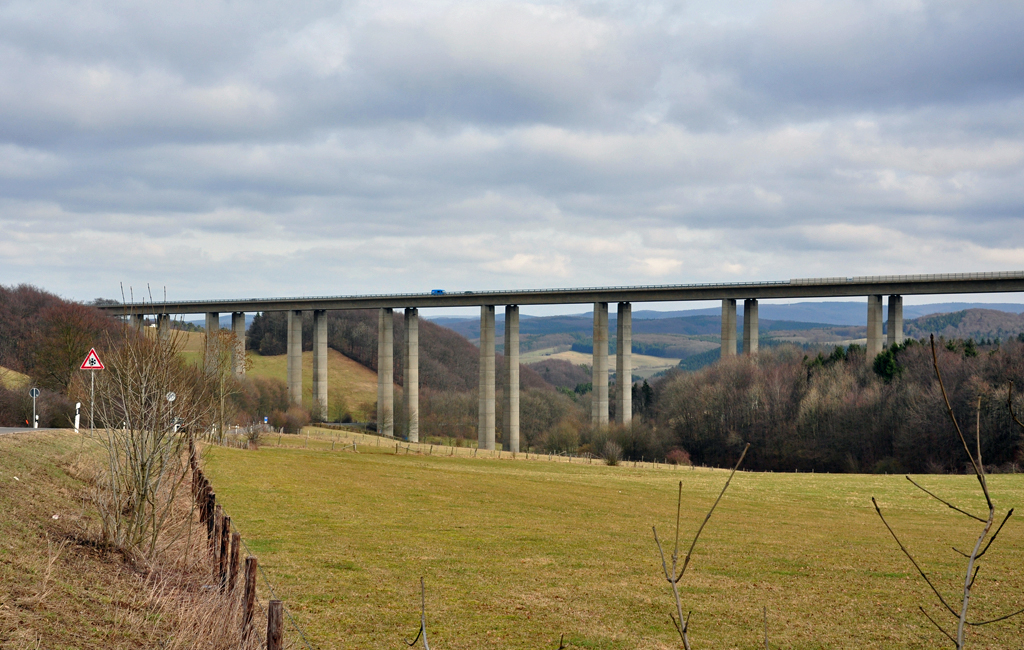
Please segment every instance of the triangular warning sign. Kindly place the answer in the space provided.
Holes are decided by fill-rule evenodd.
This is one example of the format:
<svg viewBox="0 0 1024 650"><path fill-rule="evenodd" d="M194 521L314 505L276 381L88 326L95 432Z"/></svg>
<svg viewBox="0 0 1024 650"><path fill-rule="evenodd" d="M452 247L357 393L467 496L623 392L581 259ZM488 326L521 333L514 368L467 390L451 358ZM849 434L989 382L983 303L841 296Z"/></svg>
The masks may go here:
<svg viewBox="0 0 1024 650"><path fill-rule="evenodd" d="M104 366L100 360L94 348L90 350L90 351L85 360L81 366L81 370L103 370Z"/></svg>

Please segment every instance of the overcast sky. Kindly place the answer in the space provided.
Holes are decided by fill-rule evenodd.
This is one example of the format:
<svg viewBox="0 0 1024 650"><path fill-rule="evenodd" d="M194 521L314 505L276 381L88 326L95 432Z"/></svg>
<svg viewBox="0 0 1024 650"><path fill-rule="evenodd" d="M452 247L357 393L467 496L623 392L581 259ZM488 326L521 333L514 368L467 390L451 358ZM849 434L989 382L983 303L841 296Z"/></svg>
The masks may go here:
<svg viewBox="0 0 1024 650"><path fill-rule="evenodd" d="M788 279L792 277L1024 270L1024 3L1007 1L581 2L188 2L7 0L0 9L0 284L32 283L70 298L120 297L119 283L173 299L347 294Z"/></svg>

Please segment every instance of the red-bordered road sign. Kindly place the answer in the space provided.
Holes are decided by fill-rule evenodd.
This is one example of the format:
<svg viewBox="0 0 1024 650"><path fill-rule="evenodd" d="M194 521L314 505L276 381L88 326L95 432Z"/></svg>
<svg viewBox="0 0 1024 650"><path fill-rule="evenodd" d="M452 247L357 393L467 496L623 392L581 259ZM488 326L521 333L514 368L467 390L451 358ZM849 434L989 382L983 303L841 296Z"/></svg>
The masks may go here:
<svg viewBox="0 0 1024 650"><path fill-rule="evenodd" d="M101 370L105 369L94 348L92 348L81 366L81 370Z"/></svg>

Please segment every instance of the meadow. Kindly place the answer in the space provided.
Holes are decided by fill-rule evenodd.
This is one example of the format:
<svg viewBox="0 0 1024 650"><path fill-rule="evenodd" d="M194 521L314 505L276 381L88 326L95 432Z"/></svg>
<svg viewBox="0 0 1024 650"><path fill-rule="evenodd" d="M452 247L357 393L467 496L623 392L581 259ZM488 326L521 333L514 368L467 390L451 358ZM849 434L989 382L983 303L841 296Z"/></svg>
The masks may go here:
<svg viewBox="0 0 1024 650"><path fill-rule="evenodd" d="M376 373L332 348L328 350L328 420L339 420L347 412L355 421L367 421L376 418L377 382ZM252 365L247 376L276 378L283 382L287 381L287 355L263 356L250 351L246 354ZM182 332L182 357L194 363L202 363L205 335L201 333ZM312 370L313 352L307 351L302 353L303 363L303 405L308 409L312 409Z"/></svg>
<svg viewBox="0 0 1024 650"><path fill-rule="evenodd" d="M269 437L259 452L208 446L204 462L219 499L315 646L326 648L400 648L419 626L419 577L425 577L428 630L434 649L495 647L555 649L563 632L569 648L680 648L669 618L673 603L650 530L656 524L663 542L672 538L678 482L683 482L682 537L688 542L727 478L726 471L656 465L610 467L539 456L472 457L468 448L451 457L451 448L379 444L372 437L355 435L358 453L339 450L355 434L314 432L309 436ZM940 621L950 622L879 520L870 503L876 497L894 528L947 596L956 602L963 562L949 547L970 548L977 527L915 488L901 476L739 472L701 539L691 568L681 583L684 611L692 610L691 639L698 648L764 648L762 611L765 607L772 648L933 648L947 645L917 609L919 604ZM971 611L979 617L996 616L1024 606L1024 522L1012 517L982 565ZM921 476L924 486L980 515L984 505L972 476ZM1018 648L1024 638L1024 618L972 630L970 648ZM988 480L1000 511L1024 504L1024 475L995 475Z"/></svg>
<svg viewBox="0 0 1024 650"><path fill-rule="evenodd" d="M574 364L590 366L593 362L592 355L559 348L546 348L522 353L520 357L520 362L527 365L549 359L562 359ZM646 379L658 373L679 366L680 358L670 358L658 357L633 353L631 357L633 374ZM614 355L611 355L611 366L614 370Z"/></svg>

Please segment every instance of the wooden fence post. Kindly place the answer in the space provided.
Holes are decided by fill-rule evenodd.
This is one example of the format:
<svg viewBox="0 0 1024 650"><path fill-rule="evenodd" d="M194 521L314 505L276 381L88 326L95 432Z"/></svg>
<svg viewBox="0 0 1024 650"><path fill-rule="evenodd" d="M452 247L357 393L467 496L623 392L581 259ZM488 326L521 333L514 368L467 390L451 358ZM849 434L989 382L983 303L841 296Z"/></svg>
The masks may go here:
<svg viewBox="0 0 1024 650"><path fill-rule="evenodd" d="M214 561L214 578L217 574L217 552L219 548L220 527L222 523L223 513L222 507L218 503L213 510L213 515L208 525L210 535L209 540L209 549Z"/></svg>
<svg viewBox="0 0 1024 650"><path fill-rule="evenodd" d="M270 600L268 604L267 650L283 650L283 605L281 600Z"/></svg>
<svg viewBox="0 0 1024 650"><path fill-rule="evenodd" d="M256 557L252 556L248 556L245 561L244 592L243 603L242 636L243 644L253 630L253 621L256 591L258 561Z"/></svg>
<svg viewBox="0 0 1024 650"><path fill-rule="evenodd" d="M194 497L201 523L205 524L205 517L206 497L205 486L199 481Z"/></svg>
<svg viewBox="0 0 1024 650"><path fill-rule="evenodd" d="M231 535L231 546L229 567L228 592L233 593L236 586L239 569L240 549L241 541L239 532L233 532Z"/></svg>
<svg viewBox="0 0 1024 650"><path fill-rule="evenodd" d="M230 550L229 546L231 533L231 518L225 515L222 519L219 543L219 550L217 558L217 575L219 582L221 594L225 592L227 584L228 561Z"/></svg>

